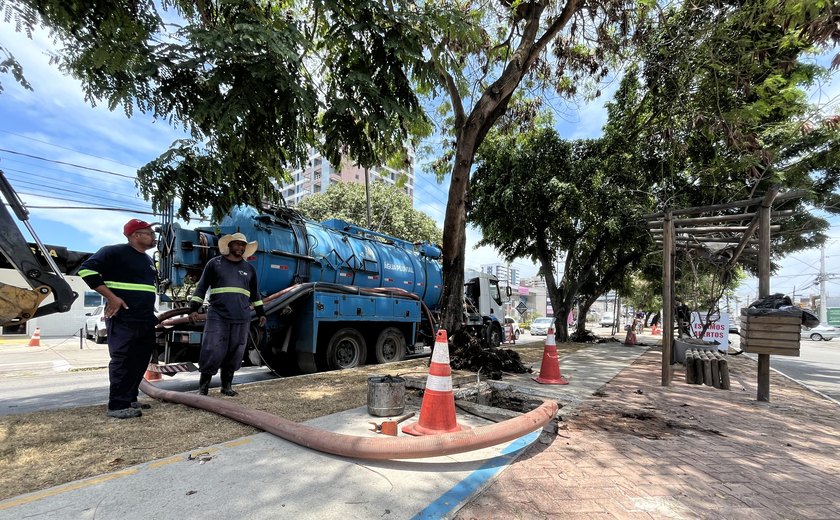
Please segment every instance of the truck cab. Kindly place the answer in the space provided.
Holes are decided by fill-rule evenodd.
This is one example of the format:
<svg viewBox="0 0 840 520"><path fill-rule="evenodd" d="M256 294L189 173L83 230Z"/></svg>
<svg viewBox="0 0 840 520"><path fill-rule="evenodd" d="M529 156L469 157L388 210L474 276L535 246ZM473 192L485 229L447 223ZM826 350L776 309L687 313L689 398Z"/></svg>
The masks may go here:
<svg viewBox="0 0 840 520"><path fill-rule="evenodd" d="M465 323L466 327L472 330L474 334L484 338L491 347L497 347L501 344L503 337L503 297L498 278L491 274L467 269L464 276ZM510 298L510 290L508 286L505 297Z"/></svg>

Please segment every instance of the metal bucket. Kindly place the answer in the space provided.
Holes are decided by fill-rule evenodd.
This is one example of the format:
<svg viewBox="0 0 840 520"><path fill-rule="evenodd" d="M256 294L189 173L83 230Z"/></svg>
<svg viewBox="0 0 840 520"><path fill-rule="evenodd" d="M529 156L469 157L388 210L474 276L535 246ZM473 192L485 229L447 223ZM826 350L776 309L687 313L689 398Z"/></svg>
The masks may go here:
<svg viewBox="0 0 840 520"><path fill-rule="evenodd" d="M368 378L368 413L373 416L382 417L394 416L403 414L405 407L405 382L404 378L395 376L373 376Z"/></svg>

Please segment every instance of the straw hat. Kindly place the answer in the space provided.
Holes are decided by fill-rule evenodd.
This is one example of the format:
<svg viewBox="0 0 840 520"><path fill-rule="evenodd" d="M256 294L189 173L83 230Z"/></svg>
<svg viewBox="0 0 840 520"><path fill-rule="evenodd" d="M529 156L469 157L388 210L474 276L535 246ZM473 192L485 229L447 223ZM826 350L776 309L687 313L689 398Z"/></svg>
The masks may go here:
<svg viewBox="0 0 840 520"><path fill-rule="evenodd" d="M233 241L237 241L246 242L246 247L242 258L249 258L258 250L258 241L249 242L244 234L240 233L235 233L222 236L219 240L218 244L219 250L222 255L227 255L230 253L229 248L229 243Z"/></svg>

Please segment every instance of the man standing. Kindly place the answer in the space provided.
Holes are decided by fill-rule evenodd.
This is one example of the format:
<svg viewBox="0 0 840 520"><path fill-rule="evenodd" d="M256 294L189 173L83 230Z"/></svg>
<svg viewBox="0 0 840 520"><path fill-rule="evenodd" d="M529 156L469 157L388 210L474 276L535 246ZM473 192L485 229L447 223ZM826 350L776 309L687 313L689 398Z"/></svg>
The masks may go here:
<svg viewBox="0 0 840 520"><path fill-rule="evenodd" d="M109 371L110 388L107 416L121 419L142 416L141 407L149 409L149 405L139 405L137 401L139 385L148 366L155 340L156 317L154 313L156 270L151 257L145 253L156 245L155 234L148 222L133 218L125 224L123 232L129 243L103 247L81 265L79 274L88 285L107 300L104 313L106 319L107 337L110 356Z"/></svg>
<svg viewBox="0 0 840 520"><path fill-rule="evenodd" d="M206 265L190 302L190 317L194 322L198 317L197 311L203 303L209 289L209 304L199 359L200 380L199 393L207 396L212 377L221 367L221 394L234 397L238 393L232 389L233 374L240 368L248 336L252 304L259 319L259 327L265 326L266 319L263 304L258 293L256 272L252 265L243 259L252 256L257 248L257 241L249 243L243 233L222 236L218 243L221 256L214 257Z"/></svg>

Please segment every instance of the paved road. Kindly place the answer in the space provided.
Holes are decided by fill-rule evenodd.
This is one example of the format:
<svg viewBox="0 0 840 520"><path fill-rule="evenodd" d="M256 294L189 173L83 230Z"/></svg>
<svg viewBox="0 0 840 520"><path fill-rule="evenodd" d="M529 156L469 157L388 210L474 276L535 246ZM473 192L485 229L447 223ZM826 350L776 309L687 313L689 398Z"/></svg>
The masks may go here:
<svg viewBox="0 0 840 520"><path fill-rule="evenodd" d="M81 372L43 372L35 377L16 377L0 378L0 416L44 410L103 404L107 404L108 390L108 374L106 368ZM168 390L183 391L195 390L198 386L198 372L193 373L182 373L172 378L164 376L165 380L155 385ZM234 384L269 380L277 377L264 367L245 367L236 372ZM216 376L210 387L215 388L221 384Z"/></svg>
<svg viewBox="0 0 840 520"><path fill-rule="evenodd" d="M802 339L800 345L800 357L770 355L770 363L772 368L793 379L840 402L840 339L834 339L830 341L814 341L807 339ZM735 339L732 343L733 348L740 349L739 339ZM757 359L756 355L749 354L753 359Z"/></svg>

